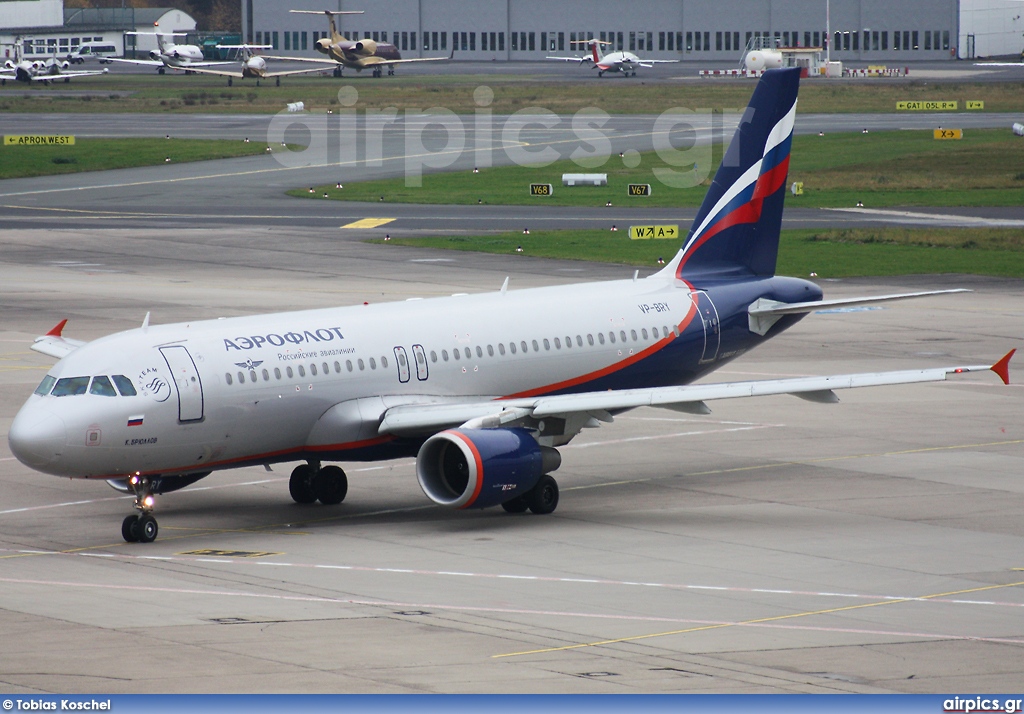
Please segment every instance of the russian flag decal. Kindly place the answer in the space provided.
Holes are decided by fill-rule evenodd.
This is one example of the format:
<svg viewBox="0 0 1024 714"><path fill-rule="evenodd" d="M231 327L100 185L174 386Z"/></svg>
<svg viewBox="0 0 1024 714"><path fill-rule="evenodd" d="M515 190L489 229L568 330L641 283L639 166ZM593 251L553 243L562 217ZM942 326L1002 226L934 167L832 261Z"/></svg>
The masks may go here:
<svg viewBox="0 0 1024 714"><path fill-rule="evenodd" d="M144 415L140 415L136 416L131 416L128 418L127 425L128 427L141 426L143 425Z"/></svg>

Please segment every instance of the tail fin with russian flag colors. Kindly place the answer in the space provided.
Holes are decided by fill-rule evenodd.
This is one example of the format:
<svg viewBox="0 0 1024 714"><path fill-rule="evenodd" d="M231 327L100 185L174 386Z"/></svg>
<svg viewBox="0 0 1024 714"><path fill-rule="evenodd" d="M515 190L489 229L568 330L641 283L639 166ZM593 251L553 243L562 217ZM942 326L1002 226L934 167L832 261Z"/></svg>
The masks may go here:
<svg viewBox="0 0 1024 714"><path fill-rule="evenodd" d="M659 275L685 279L692 276L772 276L775 272L800 73L800 69L780 69L767 71L759 81L681 250Z"/></svg>

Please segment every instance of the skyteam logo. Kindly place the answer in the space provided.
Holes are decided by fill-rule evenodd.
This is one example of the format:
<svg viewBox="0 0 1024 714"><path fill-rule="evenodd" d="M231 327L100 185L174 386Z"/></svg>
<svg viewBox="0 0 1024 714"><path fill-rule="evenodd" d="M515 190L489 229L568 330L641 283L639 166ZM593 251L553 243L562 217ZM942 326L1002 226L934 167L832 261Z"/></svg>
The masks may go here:
<svg viewBox="0 0 1024 714"><path fill-rule="evenodd" d="M142 371L138 376L138 381L140 385L140 391L142 395L151 397L158 402L165 402L171 395L171 390L170 385L159 373L158 368L151 367Z"/></svg>

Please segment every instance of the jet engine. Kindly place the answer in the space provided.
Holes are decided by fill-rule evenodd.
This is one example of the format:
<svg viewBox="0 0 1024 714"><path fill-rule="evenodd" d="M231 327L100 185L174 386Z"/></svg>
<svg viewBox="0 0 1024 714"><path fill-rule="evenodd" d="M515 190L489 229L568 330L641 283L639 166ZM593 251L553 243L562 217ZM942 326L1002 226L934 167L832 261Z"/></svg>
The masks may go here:
<svg viewBox="0 0 1024 714"><path fill-rule="evenodd" d="M149 55L150 59L156 61L161 61L161 53L156 50L150 50Z"/></svg>
<svg viewBox="0 0 1024 714"><path fill-rule="evenodd" d="M377 44L373 40L365 39L358 41L349 41L339 43L339 47L345 52L350 52L362 55L372 55L376 52Z"/></svg>
<svg viewBox="0 0 1024 714"><path fill-rule="evenodd" d="M419 484L426 495L435 503L454 508L483 508L498 505L530 491L545 474L558 468L561 459L557 449L539 446L528 430L518 428L492 429L451 429L436 434L427 440L419 450L416 468Z"/></svg>

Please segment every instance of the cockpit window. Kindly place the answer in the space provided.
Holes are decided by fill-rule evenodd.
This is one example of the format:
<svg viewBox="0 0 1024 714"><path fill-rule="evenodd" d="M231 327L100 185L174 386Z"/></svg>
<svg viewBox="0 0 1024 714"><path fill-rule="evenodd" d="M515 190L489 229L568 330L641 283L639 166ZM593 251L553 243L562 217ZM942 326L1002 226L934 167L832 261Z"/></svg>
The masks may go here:
<svg viewBox="0 0 1024 714"><path fill-rule="evenodd" d="M113 397L117 396L113 386L107 376L98 376L93 378L89 391L90 394L96 395Z"/></svg>
<svg viewBox="0 0 1024 714"><path fill-rule="evenodd" d="M58 397L63 396L78 395L85 394L89 385L90 377L83 377L63 378L58 380L51 394Z"/></svg>
<svg viewBox="0 0 1024 714"><path fill-rule="evenodd" d="M49 375L46 375L34 393L43 396L48 395L56 382L55 378Z"/></svg>
<svg viewBox="0 0 1024 714"><path fill-rule="evenodd" d="M118 390L122 396L136 396L137 393L130 379L123 375L113 375L112 378Z"/></svg>

